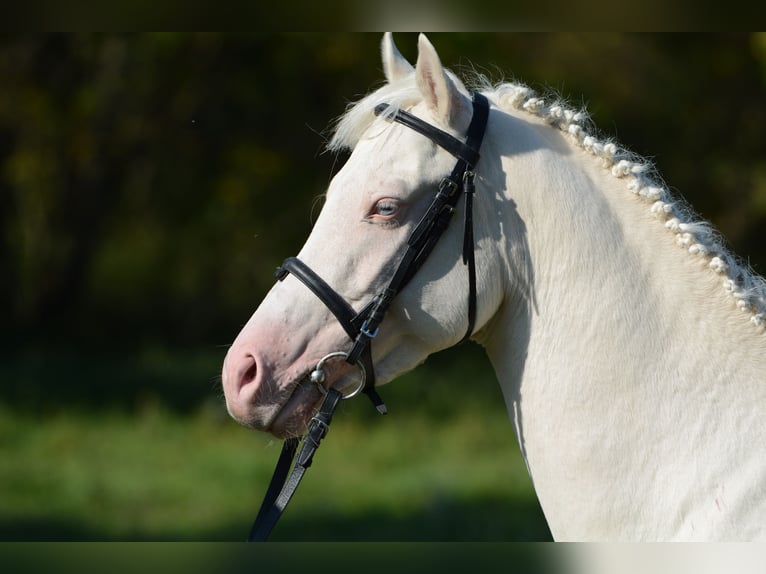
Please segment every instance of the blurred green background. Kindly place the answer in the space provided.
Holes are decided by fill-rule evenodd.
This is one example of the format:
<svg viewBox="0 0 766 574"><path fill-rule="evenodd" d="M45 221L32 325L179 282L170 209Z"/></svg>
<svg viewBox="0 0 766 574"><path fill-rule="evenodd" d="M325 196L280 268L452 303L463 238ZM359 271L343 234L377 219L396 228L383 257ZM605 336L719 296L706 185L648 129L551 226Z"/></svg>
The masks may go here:
<svg viewBox="0 0 766 574"><path fill-rule="evenodd" d="M342 161L322 152L329 124L349 103L382 82L377 34L97 34L5 35L0 40L0 338L0 540L242 540L246 535L279 452L279 442L239 427L225 414L218 371L227 347L272 283L272 271L285 256L295 254L310 230L314 202ZM446 65L459 73L475 69L495 79L513 79L563 95L576 107L586 105L600 130L655 162L666 182L720 229L735 250L764 274L766 253L762 232L766 221L766 34L684 35L439 33L429 35ZM274 534L276 540L545 540L550 536L525 469L491 369L479 348L469 345L442 353L383 390L392 414L380 419L366 403L346 402L307 479ZM404 55L415 61L416 34L394 36Z"/></svg>

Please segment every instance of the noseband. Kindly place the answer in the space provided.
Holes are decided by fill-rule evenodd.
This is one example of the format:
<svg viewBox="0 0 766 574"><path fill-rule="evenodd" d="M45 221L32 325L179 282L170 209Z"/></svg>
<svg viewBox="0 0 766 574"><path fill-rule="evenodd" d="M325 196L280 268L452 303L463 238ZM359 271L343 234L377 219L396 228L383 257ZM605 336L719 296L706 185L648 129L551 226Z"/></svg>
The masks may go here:
<svg viewBox="0 0 766 574"><path fill-rule="evenodd" d="M464 142L407 112L384 103L376 106L374 114L399 123L423 135L458 159L450 175L441 180L432 202L408 239L403 256L387 287L358 312L309 267L296 257L287 258L274 274L280 282L290 273L308 287L334 315L352 342L351 350L331 353L320 360L308 379L319 387L325 397L317 414L313 417L289 478L287 473L296 453L299 439L293 438L286 440L266 495L250 533L249 540L266 540L312 461L315 452L328 430L333 413L341 398L350 398L360 391L367 395L381 414L387 414L386 406L375 389L375 375L372 362L371 345L392 302L422 266L449 224L461 194L466 196L462 261L468 268L468 326L461 343L473 334L476 317L476 284L472 210L475 173L489 112L489 103L483 95L473 91L473 114ZM326 389L323 384L325 379L324 364L334 358L343 358L346 362L359 368L361 377L358 387L345 396L335 388Z"/></svg>

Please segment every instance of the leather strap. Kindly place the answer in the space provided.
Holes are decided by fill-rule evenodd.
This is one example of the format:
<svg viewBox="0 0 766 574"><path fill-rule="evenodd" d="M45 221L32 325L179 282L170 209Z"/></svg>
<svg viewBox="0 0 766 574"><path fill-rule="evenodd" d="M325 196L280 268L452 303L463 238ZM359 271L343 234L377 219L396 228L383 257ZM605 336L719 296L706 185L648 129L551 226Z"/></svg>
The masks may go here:
<svg viewBox="0 0 766 574"><path fill-rule="evenodd" d="M464 180L465 209L463 253L463 263L468 266L468 278L469 282L468 303L468 324L467 329L463 337L458 344L467 340L472 336L475 324L477 311L477 293L475 263L475 250L473 232L473 212L472 207L475 190L474 185L474 174L468 171Z"/></svg>
<svg viewBox="0 0 766 574"><path fill-rule="evenodd" d="M306 471L312 464L314 455L322 440L327 435L334 411L342 398L342 393L331 388L327 392L318 412L311 420L300 450L295 457L299 439L292 438L285 441L279 460L265 497L250 531L247 541L265 541L268 537L296 491ZM287 472L294 458L296 462L288 478Z"/></svg>
<svg viewBox="0 0 766 574"><path fill-rule="evenodd" d="M359 329L354 327L353 320L357 315L356 311L316 273L297 257L290 257L285 260L275 273L277 280L281 281L290 273L298 279L316 295L333 314L346 332L354 340Z"/></svg>
<svg viewBox="0 0 766 574"><path fill-rule="evenodd" d="M468 165L474 165L478 162L479 156L478 147L473 147L468 141L464 143L448 133L434 126L403 110L391 108L389 104L383 103L376 106L374 110L375 115L382 115L388 119L402 124L416 132L420 133ZM395 110L389 116L387 112L391 109Z"/></svg>

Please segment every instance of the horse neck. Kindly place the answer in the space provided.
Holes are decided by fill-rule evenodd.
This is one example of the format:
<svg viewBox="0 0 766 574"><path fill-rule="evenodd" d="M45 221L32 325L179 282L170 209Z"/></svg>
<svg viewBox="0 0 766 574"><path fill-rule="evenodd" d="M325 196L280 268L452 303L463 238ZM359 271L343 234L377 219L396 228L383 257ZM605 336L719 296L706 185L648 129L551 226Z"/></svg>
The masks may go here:
<svg viewBox="0 0 766 574"><path fill-rule="evenodd" d="M560 492L570 492L559 480L561 471L583 474L592 483L577 485L584 497L588 488L599 489L605 498L616 483L633 484L614 474L640 476L640 461L657 455L649 452L659 443L685 448L674 435L687 412L697 435L689 440L703 439L716 429L724 431L739 417L749 417L753 402L765 403L762 374L766 368L763 332L752 325L721 287L722 278L679 246L650 211L650 204L625 190L625 184L575 148L566 154L541 148L524 156L505 159L502 171L513 175L508 186L508 199L516 206L499 226L509 230L523 222L526 262L509 260L508 267L530 265L533 279L528 294L509 287L505 303L483 335L483 341L500 380L507 405L542 504L555 535L585 537L590 526L574 513L592 514L592 503L587 509L559 500ZM623 492L611 502L617 510L632 494ZM709 399L713 394L724 400L717 410L710 408ZM599 528L608 528L609 521L600 516ZM766 439L763 422L753 422ZM702 412L706 418L703 429L698 419ZM668 459L678 455L668 446ZM626 448L637 454L625 458Z"/></svg>
<svg viewBox="0 0 766 574"><path fill-rule="evenodd" d="M666 221L652 214L652 202L628 190L625 181L618 178L583 151L561 140L548 148L540 146L523 157L509 156L503 162L501 173L509 175L505 201L514 208L502 210L497 228L516 231L514 237L504 232L506 259L509 281L505 305L487 333L509 328L511 338L484 336L488 340L512 340L520 336L547 348L545 360L550 365L552 349L574 357L593 357L592 365L600 365L599 356L619 357L624 367L634 363L642 371L648 361L656 362L676 347L705 349L713 342L722 353L733 352L740 356L764 347L763 327L756 327L721 285L727 279L710 270L710 258L694 256L667 228ZM492 354L506 356L509 350L501 346ZM529 282L519 289L519 275Z"/></svg>

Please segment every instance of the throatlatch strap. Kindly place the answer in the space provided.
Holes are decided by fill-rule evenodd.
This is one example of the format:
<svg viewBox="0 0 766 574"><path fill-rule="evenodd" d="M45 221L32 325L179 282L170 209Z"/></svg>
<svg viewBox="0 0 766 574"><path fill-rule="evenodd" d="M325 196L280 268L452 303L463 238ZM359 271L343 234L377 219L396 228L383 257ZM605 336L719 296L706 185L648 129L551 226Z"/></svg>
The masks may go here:
<svg viewBox="0 0 766 574"><path fill-rule="evenodd" d="M474 179L475 175L471 172L467 172L464 179L465 209L464 230L463 253L463 263L468 266L469 291L468 294L468 325L465 333L459 344L469 339L473 333L476 318L477 308L477 296L475 264L475 253L473 231L473 199L475 190L474 185Z"/></svg>

